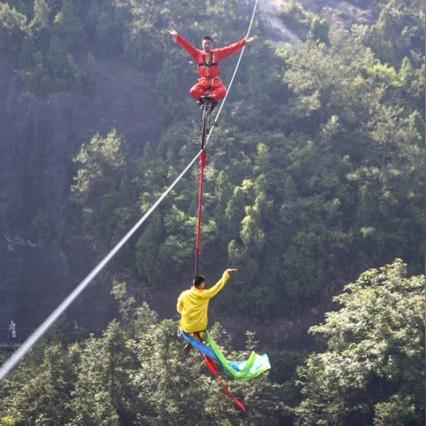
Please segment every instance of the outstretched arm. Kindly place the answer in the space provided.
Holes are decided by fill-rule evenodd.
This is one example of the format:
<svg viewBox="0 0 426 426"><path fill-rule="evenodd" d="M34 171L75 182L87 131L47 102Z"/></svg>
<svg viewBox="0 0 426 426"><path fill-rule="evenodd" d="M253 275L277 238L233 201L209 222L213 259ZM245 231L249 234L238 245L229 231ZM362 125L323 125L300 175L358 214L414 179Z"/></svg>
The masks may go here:
<svg viewBox="0 0 426 426"><path fill-rule="evenodd" d="M236 271L236 269L227 269L223 274L220 280L212 287L201 292L202 297L205 298L210 299L216 296L223 288L230 278L232 273Z"/></svg>
<svg viewBox="0 0 426 426"><path fill-rule="evenodd" d="M168 31L172 36L176 43L180 45L183 48L196 60L201 52L200 50L196 48L187 40L182 36L178 34L176 30L170 29Z"/></svg>
<svg viewBox="0 0 426 426"><path fill-rule="evenodd" d="M219 56L220 60L230 56L236 53L244 47L247 43L246 39L245 38L237 42L221 48L215 49L215 53Z"/></svg>

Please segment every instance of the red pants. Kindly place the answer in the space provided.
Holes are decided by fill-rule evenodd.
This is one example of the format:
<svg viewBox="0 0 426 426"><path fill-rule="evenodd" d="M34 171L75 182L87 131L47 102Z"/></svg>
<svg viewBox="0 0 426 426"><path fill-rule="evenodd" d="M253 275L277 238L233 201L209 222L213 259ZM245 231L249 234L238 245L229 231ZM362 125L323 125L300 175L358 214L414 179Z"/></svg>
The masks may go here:
<svg viewBox="0 0 426 426"><path fill-rule="evenodd" d="M210 96L213 100L217 102L224 98L226 94L226 88L223 83L218 77L214 79L201 79L190 89L190 93L192 97L198 101L203 96Z"/></svg>

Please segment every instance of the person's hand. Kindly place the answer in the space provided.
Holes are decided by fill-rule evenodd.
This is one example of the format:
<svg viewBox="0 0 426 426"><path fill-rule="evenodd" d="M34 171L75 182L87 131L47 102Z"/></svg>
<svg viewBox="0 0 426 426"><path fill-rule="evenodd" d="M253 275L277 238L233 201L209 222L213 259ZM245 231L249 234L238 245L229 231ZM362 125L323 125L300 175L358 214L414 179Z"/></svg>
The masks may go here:
<svg viewBox="0 0 426 426"><path fill-rule="evenodd" d="M171 28L167 29L167 31L168 31L170 35L174 37L178 35L177 31Z"/></svg>
<svg viewBox="0 0 426 426"><path fill-rule="evenodd" d="M231 275L239 270L235 269L227 269L225 272L229 273Z"/></svg>
<svg viewBox="0 0 426 426"><path fill-rule="evenodd" d="M250 36L252 37L246 37L245 39L247 44L249 44L253 42L254 40L255 42L256 37L254 36Z"/></svg>

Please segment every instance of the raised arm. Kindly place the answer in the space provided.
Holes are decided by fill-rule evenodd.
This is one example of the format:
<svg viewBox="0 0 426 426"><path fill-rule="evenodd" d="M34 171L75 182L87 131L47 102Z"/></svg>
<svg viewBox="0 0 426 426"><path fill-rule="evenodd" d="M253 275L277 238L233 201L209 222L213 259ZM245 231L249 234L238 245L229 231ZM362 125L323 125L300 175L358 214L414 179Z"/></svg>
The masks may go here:
<svg viewBox="0 0 426 426"><path fill-rule="evenodd" d="M220 59L223 59L232 55L236 53L240 50L247 44L247 40L244 38L237 42L221 48L215 49L214 50L215 54L218 55Z"/></svg>
<svg viewBox="0 0 426 426"><path fill-rule="evenodd" d="M184 49L196 60L202 52L198 49L194 47L191 43L182 36L178 34L175 30L169 30L169 32L172 36L176 43L178 44Z"/></svg>
<svg viewBox="0 0 426 426"><path fill-rule="evenodd" d="M216 296L223 288L229 280L231 276L232 273L236 271L236 269L227 269L223 274L220 280L212 287L208 289L202 291L201 294L203 298L210 299Z"/></svg>

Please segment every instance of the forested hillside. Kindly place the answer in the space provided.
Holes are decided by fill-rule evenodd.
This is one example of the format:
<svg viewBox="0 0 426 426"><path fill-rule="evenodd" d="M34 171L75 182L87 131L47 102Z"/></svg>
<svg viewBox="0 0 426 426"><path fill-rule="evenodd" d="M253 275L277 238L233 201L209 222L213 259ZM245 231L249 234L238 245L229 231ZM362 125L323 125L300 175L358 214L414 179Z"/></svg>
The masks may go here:
<svg viewBox="0 0 426 426"><path fill-rule="evenodd" d="M250 384L233 383L234 390L248 403L250 424L358 424L423 424L424 322L423 318L425 229L424 152L425 15L420 1L379 0L374 2L354 0L345 4L346 15L341 2L283 2L277 18L298 43L277 42L261 8L253 32L258 39L248 46L233 89L208 150L203 239L202 271L211 283L230 265L239 271L212 305L215 337L232 353L232 336L242 336L247 328L258 334L246 333L245 351L255 348L271 353L272 373ZM218 2L113 0L13 0L0 2L0 77L14 74L13 86L22 104L30 102L36 112L42 107L56 124L31 148L38 126L10 135L17 121L38 123L31 112L18 121L8 81L0 90L9 95L3 109L1 170L2 183L0 252L12 260L15 240L54 259L48 273L31 282L25 274L13 280L8 263L0 268L9 306L2 308L9 316L18 311L26 324L45 316L87 270L119 240L196 154L199 111L187 92L196 78L194 62L173 42L165 29L172 27L196 44L204 34L211 34L219 46L238 40L245 34L253 2L232 0ZM0 387L0 420L5 424L186 424L196 417L200 424L245 424L203 371L196 353L187 360L180 358L174 311L177 294L189 286L193 265L197 194L197 169L178 186L79 303L80 309L73 311ZM34 186L24 198L13 178L17 160ZM91 336L67 331L74 318L87 329L112 320L104 331ZM230 59L223 64L224 82L228 81L236 60ZM23 200L15 214L9 200L14 194ZM43 184L46 174L55 183L48 191ZM34 308L31 295L44 300ZM36 161L24 156L34 150ZM59 119L52 112L63 110Z"/></svg>

